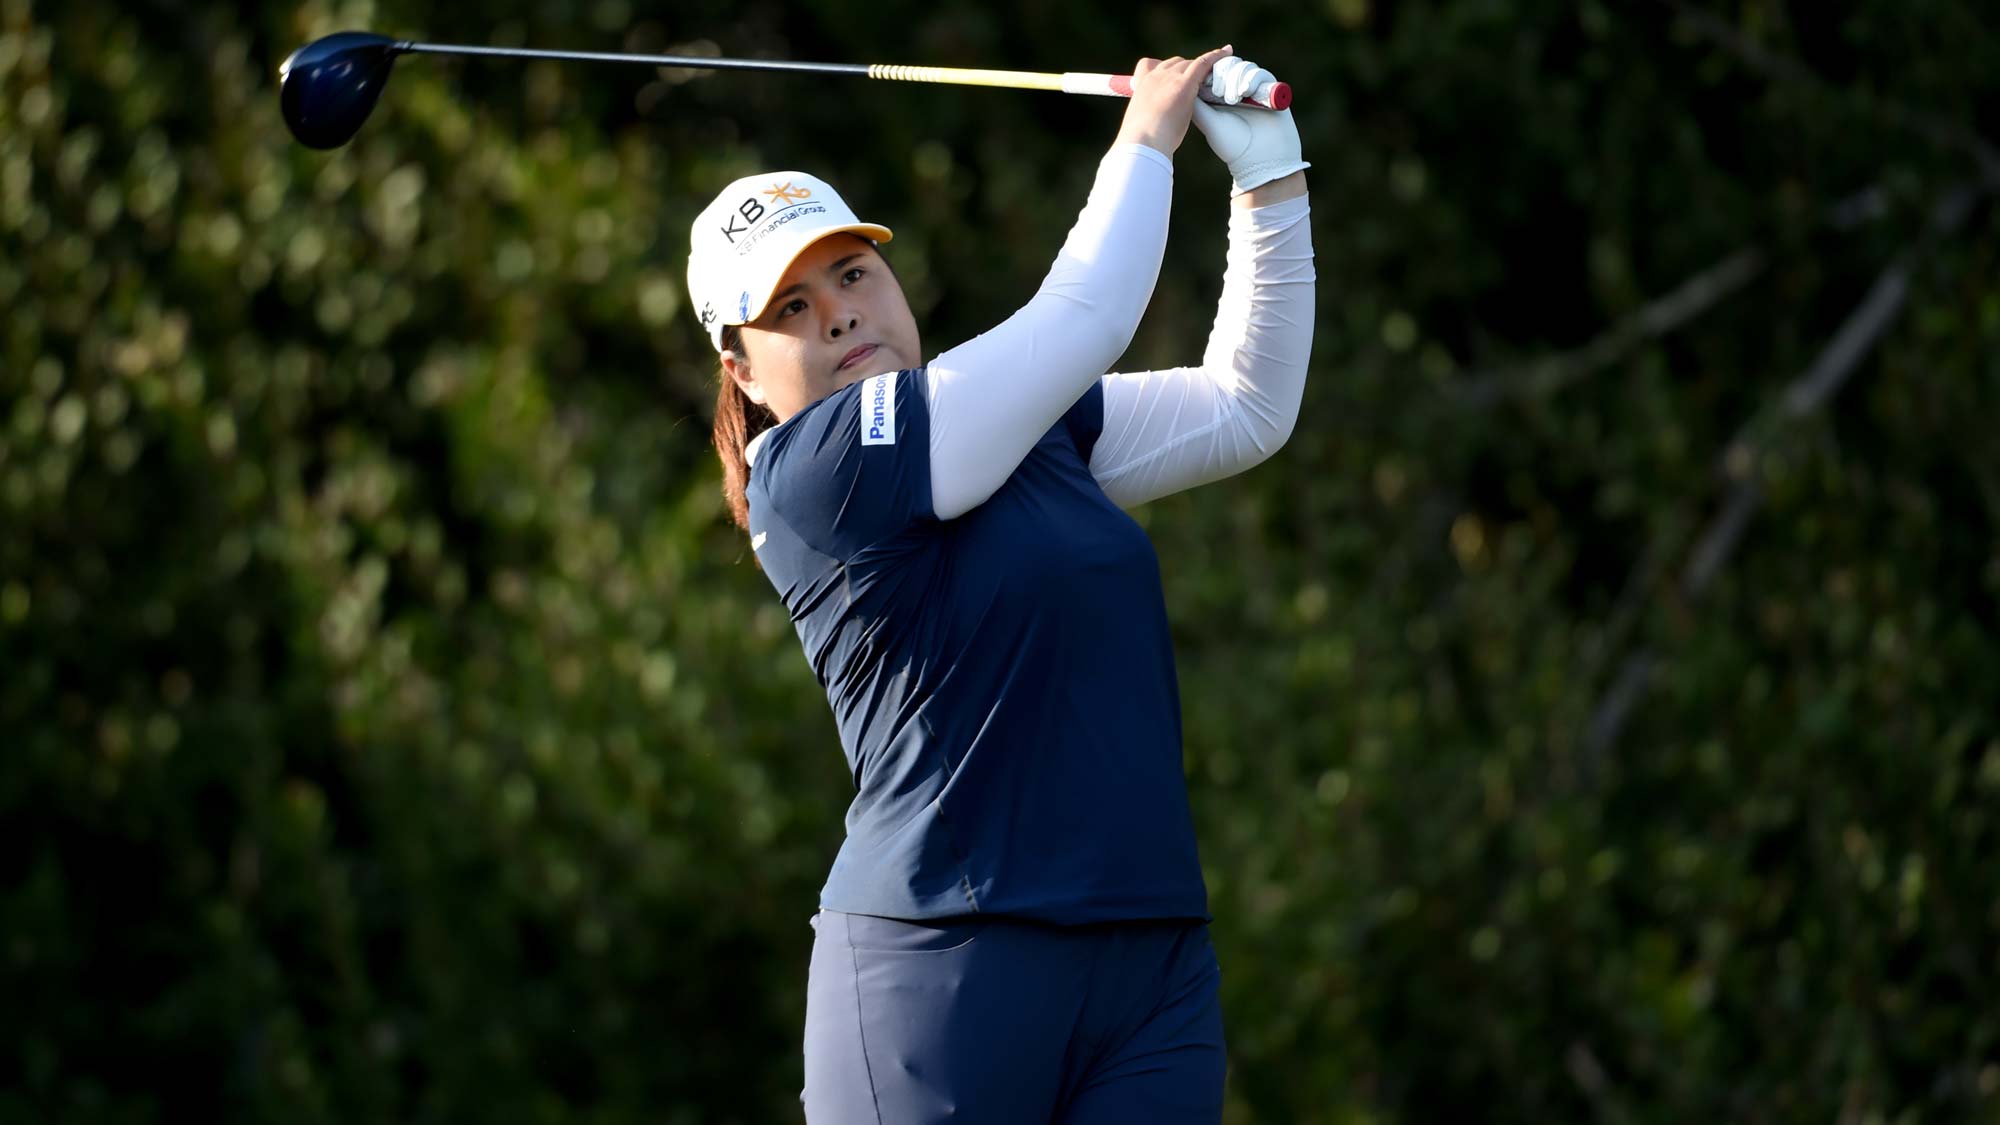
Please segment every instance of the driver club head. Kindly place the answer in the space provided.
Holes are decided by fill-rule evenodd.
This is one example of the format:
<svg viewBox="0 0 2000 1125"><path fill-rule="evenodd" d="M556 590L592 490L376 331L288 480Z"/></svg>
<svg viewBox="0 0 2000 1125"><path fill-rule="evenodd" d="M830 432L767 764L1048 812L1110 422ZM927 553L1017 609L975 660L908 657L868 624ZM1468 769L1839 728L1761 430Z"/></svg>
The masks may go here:
<svg viewBox="0 0 2000 1125"><path fill-rule="evenodd" d="M402 52L394 39L373 33L349 31L326 36L295 50L280 67L282 116L300 143L321 150L337 148L352 138L372 111L388 78L396 55Z"/></svg>

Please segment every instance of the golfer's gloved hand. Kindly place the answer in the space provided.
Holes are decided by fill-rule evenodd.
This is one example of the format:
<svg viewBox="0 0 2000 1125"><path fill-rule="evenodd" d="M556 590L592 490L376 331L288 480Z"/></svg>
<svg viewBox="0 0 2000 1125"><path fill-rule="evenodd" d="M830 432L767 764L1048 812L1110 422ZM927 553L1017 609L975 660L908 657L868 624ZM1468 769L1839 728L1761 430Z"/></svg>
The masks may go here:
<svg viewBox="0 0 2000 1125"><path fill-rule="evenodd" d="M1252 62L1231 56L1217 60L1209 79L1209 91L1227 104L1220 106L1197 100L1194 104L1194 121L1217 156L1225 162L1232 177L1232 196L1240 195L1267 183L1311 166L1302 159L1300 138L1290 110L1274 111L1255 106L1245 107L1237 105L1243 98L1276 78Z"/></svg>

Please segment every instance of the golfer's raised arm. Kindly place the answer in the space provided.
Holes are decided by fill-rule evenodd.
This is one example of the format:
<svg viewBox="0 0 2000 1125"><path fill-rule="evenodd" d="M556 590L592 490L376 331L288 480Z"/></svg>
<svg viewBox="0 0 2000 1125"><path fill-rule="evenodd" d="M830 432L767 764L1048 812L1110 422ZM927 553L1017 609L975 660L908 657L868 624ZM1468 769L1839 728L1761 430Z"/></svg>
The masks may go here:
<svg viewBox="0 0 2000 1125"><path fill-rule="evenodd" d="M1091 461L1092 473L1111 500L1126 508L1238 473L1265 460L1287 440L1296 421L1303 394L1312 340L1316 282L1307 197L1299 195L1258 207L1230 209L1227 266L1216 314L1200 366L1116 374L1104 378L1104 421Z"/></svg>
<svg viewBox="0 0 2000 1125"><path fill-rule="evenodd" d="M1135 68L1133 99L1112 149L1102 159L1089 199L1040 289L1025 306L993 330L939 355L928 367L933 509L939 519L956 518L982 503L1005 482L1033 446L1128 346L1153 291L1164 249L1172 190L1172 154L1186 134L1195 96L1224 49L1194 59L1144 60Z"/></svg>
<svg viewBox="0 0 2000 1125"><path fill-rule="evenodd" d="M1235 107L1246 94L1272 81L1271 74L1240 58L1227 58L1215 65L1211 87L1224 106L1197 105L1194 118L1212 149L1228 166L1232 180L1226 273L1215 319L1200 366L1110 375L1104 381L1102 430L1091 454L1091 471L1109 498L1126 507L1237 473L1264 460L1287 440L1296 421L1306 378L1315 309L1315 273L1300 139L1290 113Z"/></svg>

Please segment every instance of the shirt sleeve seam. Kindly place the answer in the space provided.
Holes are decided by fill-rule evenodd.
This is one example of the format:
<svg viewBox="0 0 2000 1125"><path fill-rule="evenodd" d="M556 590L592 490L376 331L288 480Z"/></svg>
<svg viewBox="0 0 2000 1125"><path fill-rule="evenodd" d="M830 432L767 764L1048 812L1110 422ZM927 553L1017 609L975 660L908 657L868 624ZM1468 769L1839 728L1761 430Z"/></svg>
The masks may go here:
<svg viewBox="0 0 2000 1125"><path fill-rule="evenodd" d="M1104 472L1099 478L1100 487L1106 487L1135 471L1160 459L1190 443L1206 437L1225 427L1234 419L1233 403L1224 407L1222 415L1211 422L1177 437Z"/></svg>

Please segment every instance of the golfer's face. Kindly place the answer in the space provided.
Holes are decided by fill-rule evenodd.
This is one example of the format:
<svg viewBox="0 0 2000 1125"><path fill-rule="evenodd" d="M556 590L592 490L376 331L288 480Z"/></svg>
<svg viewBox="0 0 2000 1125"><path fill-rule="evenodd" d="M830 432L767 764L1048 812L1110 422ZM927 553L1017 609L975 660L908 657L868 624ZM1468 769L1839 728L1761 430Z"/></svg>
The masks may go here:
<svg viewBox="0 0 2000 1125"><path fill-rule="evenodd" d="M759 395L780 421L844 386L881 373L915 367L921 363L918 331L901 287L870 241L844 232L819 240L792 262L762 314L741 330L749 364L747 375L731 372L755 400Z"/></svg>

